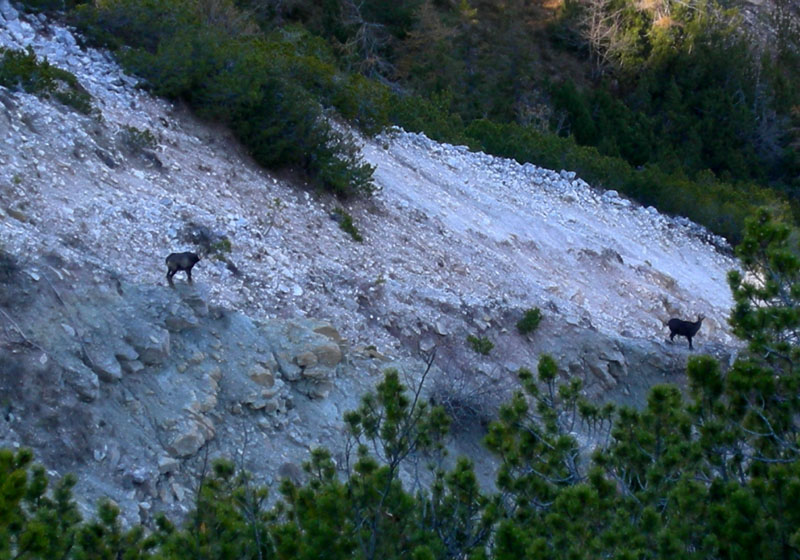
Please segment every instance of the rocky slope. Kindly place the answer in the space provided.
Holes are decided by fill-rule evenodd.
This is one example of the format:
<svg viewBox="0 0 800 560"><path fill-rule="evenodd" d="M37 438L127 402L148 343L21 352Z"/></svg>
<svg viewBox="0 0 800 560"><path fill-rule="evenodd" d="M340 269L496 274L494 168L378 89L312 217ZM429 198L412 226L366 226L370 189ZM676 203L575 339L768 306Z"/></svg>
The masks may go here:
<svg viewBox="0 0 800 560"><path fill-rule="evenodd" d="M476 153L396 130L362 140L364 157L375 166L379 192L371 199L346 205L365 241L354 242L331 216L340 203L291 179L258 169L226 131L199 121L183 108L145 94L105 52L80 48L68 28L17 12L6 0L0 0L0 47L26 48L75 74L93 99L96 114L83 116L53 101L0 87L0 248L5 252L0 302L0 445L31 446L52 473L77 472L86 505L104 494L118 501L129 521L146 520L157 508L178 513L191 506L191 487L208 454L233 457L269 485L282 476L299 476L299 466L314 445L341 449L343 415L388 367L398 367L411 381L425 369L425 359L436 349L429 392L460 406L454 451L477 452L476 431L514 386L514 372L521 366L534 366L540 352L556 356L564 377L582 376L589 397L638 405L654 382L681 382L688 351L685 340L669 345L664 322L671 316L707 315L695 347L729 361L737 347L725 321L732 302L724 277L736 264L724 242L684 219L668 217L592 187L567 171L552 171ZM164 256L182 250L206 250L210 255L195 267L192 287L178 274L174 291L166 286ZM523 338L514 326L526 309L540 307L545 318L536 334ZM488 338L496 345L487 357L474 353L465 340L469 334ZM483 480L492 480L492 460L475 455Z"/></svg>

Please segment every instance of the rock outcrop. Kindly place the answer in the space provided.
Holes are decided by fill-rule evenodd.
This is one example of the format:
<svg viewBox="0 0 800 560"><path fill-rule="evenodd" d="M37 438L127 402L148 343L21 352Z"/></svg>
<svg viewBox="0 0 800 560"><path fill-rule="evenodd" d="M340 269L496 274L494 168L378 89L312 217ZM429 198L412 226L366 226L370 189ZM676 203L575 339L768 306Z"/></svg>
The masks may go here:
<svg viewBox="0 0 800 560"><path fill-rule="evenodd" d="M300 418L288 415L296 398L319 399L326 397L341 374L348 345L331 323L307 319L255 321L241 313L207 306L202 286L179 284L175 288L126 284L113 274L79 269L53 257L21 266L10 279L8 296L20 303L4 305L0 390L6 411L0 422L0 445L29 445L36 448L38 458L56 470L82 473L82 490L97 496L97 477L123 488L130 481L134 499L162 501L162 485L190 485L194 471L184 463L206 448L231 458L240 452L246 432L254 449L264 437ZM262 467L273 462L270 456L255 452ZM126 494L110 493L119 502L126 505ZM276 469L284 462L283 458L272 466ZM261 468L262 477L270 468Z"/></svg>

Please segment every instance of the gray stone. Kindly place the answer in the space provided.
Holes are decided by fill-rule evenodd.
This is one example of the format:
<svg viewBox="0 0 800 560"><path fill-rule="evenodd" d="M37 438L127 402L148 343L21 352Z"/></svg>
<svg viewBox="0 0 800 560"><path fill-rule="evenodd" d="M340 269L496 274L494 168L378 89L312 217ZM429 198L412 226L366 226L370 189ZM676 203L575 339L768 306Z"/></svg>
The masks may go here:
<svg viewBox="0 0 800 560"><path fill-rule="evenodd" d="M209 308L206 299L203 295L196 292L191 292L187 293L181 293L182 301L191 309L193 313L200 317L205 317L209 315Z"/></svg>
<svg viewBox="0 0 800 560"><path fill-rule="evenodd" d="M291 359L287 353L283 352L276 352L275 357L278 365L278 369L284 379L290 381L295 381L301 378L302 369Z"/></svg>
<svg viewBox="0 0 800 560"><path fill-rule="evenodd" d="M149 480L151 475L148 469L142 467L138 467L131 470L129 474L130 474L133 483L139 485L143 484Z"/></svg>
<svg viewBox="0 0 800 560"><path fill-rule="evenodd" d="M131 361L136 360L140 357L133 347L121 340L117 340L115 346L114 351L114 355L119 361L126 360Z"/></svg>
<svg viewBox="0 0 800 560"><path fill-rule="evenodd" d="M200 324L198 319L192 311L184 307L176 305L171 305L167 311L167 314L164 320L164 323L167 329L171 332L178 332L192 328L197 328Z"/></svg>
<svg viewBox="0 0 800 560"><path fill-rule="evenodd" d="M97 375L88 368L81 366L75 366L77 367L67 368L64 373L65 379L67 384L74 389L79 399L86 402L92 402L96 400L99 394L99 389L100 383Z"/></svg>
<svg viewBox="0 0 800 560"><path fill-rule="evenodd" d="M302 374L304 378L319 380L328 379L332 377L332 370L324 367L318 366L320 367L310 367L305 369Z"/></svg>
<svg viewBox="0 0 800 560"><path fill-rule="evenodd" d="M436 346L436 342L431 336L427 336L419 339L419 351L426 353L431 352Z"/></svg>
<svg viewBox="0 0 800 560"><path fill-rule="evenodd" d="M260 365L256 364L250 370L248 375L251 380L257 384L264 387L269 388L273 387L275 383L275 379L274 375L270 370L266 369Z"/></svg>
<svg viewBox="0 0 800 560"><path fill-rule="evenodd" d="M295 363L302 368L314 366L318 363L318 359L315 353L310 351L306 351L299 354L295 357Z"/></svg>
<svg viewBox="0 0 800 560"><path fill-rule="evenodd" d="M163 363L170 356L170 336L168 331L162 328L144 323L139 321L129 325L129 329L125 336L125 341L131 345L139 355L139 359L145 364L154 365Z"/></svg>
<svg viewBox="0 0 800 560"><path fill-rule="evenodd" d="M158 469L160 474L166 474L175 472L179 469L180 465L180 461L172 457L166 456L161 456L158 460Z"/></svg>
<svg viewBox="0 0 800 560"><path fill-rule="evenodd" d="M313 348L313 352L316 356L320 365L328 367L334 367L339 364L342 358L342 353L339 345L331 342L322 344Z"/></svg>
<svg viewBox="0 0 800 560"><path fill-rule="evenodd" d="M10 22L18 20L18 15L17 11L13 8L8 0L0 0L0 16L8 22Z"/></svg>
<svg viewBox="0 0 800 560"><path fill-rule="evenodd" d="M302 393L313 399L324 399L328 397L334 386L330 381L313 381L309 379L304 379L304 380L296 384L297 389Z"/></svg>
<svg viewBox="0 0 800 560"><path fill-rule="evenodd" d="M124 372L136 374L146 368L143 363L138 360L121 360L120 364Z"/></svg>
<svg viewBox="0 0 800 560"><path fill-rule="evenodd" d="M191 423L186 430L178 434L173 438L168 446L167 451L171 453L174 457L188 457L193 455L206 443L206 436L204 432L197 423Z"/></svg>
<svg viewBox="0 0 800 560"><path fill-rule="evenodd" d="M182 502L185 498L188 492L185 488L176 482L172 482L170 485L173 494L178 502Z"/></svg>
<svg viewBox="0 0 800 560"><path fill-rule="evenodd" d="M119 381L122 377L122 368L120 363L113 355L95 348L87 348L91 368L97 375L100 380L106 382L112 382Z"/></svg>
<svg viewBox="0 0 800 560"><path fill-rule="evenodd" d="M344 342L343 338L336 328L329 324L325 324L312 329L316 333L325 336L338 344Z"/></svg>

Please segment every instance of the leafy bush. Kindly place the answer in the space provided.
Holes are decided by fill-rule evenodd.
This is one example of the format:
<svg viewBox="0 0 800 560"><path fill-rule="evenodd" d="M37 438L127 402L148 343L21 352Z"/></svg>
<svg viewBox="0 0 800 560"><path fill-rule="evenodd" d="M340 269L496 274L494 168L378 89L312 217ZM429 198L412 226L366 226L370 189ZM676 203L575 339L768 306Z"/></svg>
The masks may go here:
<svg viewBox="0 0 800 560"><path fill-rule="evenodd" d="M526 311L522 319L519 320L516 325L519 332L524 335L532 333L538 328L542 318L541 312L539 308L531 308Z"/></svg>
<svg viewBox="0 0 800 560"><path fill-rule="evenodd" d="M121 132L122 141L132 152L140 152L143 150L151 150L156 148L158 144L156 137L149 129L142 130L132 126L124 126Z"/></svg>
<svg viewBox="0 0 800 560"><path fill-rule="evenodd" d="M353 222L351 215L341 208L337 207L332 211L339 224L340 229L349 234L354 241L362 242L363 238Z"/></svg>
<svg viewBox="0 0 800 560"><path fill-rule="evenodd" d="M489 354L494 347L494 343L491 342L488 338L484 337L479 337L472 335L468 335L467 341L475 352L485 356Z"/></svg>
<svg viewBox="0 0 800 560"><path fill-rule="evenodd" d="M162 41L177 33L201 26L200 10L188 0L111 0L96 4L89 3L77 6L69 18L90 41L112 49L127 47L141 48L153 53Z"/></svg>
<svg viewBox="0 0 800 560"><path fill-rule="evenodd" d="M466 145L477 146L475 141L465 134L465 128L461 116L450 110L452 96L445 92L426 98L414 95L398 95L393 99L390 114L393 123L410 132L424 132L429 138L441 142Z"/></svg>
<svg viewBox="0 0 800 560"><path fill-rule="evenodd" d="M392 97L388 87L357 74L352 74L343 79L338 80L339 84L336 88L331 101L341 115L345 118L355 123L363 130L369 133L376 133L386 126L390 121L389 114L391 109Z"/></svg>
<svg viewBox="0 0 800 560"><path fill-rule="evenodd" d="M53 97L62 103L84 114L90 113L92 109L91 96L79 83L76 77L69 72L52 66L47 60L39 61L31 47L26 51L5 49L0 46L0 85L11 89L20 88L26 92L45 97Z"/></svg>

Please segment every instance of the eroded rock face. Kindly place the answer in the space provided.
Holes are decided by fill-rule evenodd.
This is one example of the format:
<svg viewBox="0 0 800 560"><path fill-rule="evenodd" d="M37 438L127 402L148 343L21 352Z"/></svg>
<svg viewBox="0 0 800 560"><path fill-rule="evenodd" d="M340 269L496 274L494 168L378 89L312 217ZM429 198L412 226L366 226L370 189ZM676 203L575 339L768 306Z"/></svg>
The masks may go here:
<svg viewBox="0 0 800 560"><path fill-rule="evenodd" d="M4 419L7 429L0 437L0 446L16 442L31 446L56 470L78 471L88 492L110 492L108 485L97 485L99 477L118 482L120 493L129 482L139 498L180 506L181 484L190 484L192 471L183 467L208 446L232 458L242 444L264 449L263 464L269 462L268 434L299 419L287 415L295 394L318 399L327 396L341 374L347 343L330 323L309 319L255 321L234 311L211 313L203 302L207 296L199 285L177 287L131 285L109 275L88 271L54 259L54 266L43 262L28 264L40 281L18 284L20 305L6 307L19 331L0 341L13 351L1 355L0 392L13 403ZM65 429L41 430L41 418L48 418ZM59 456L46 451L70 444L74 449ZM111 493L116 501L126 508L126 494ZM280 455L273 462L276 470L286 459ZM38 373L32 376L26 374L35 363Z"/></svg>

